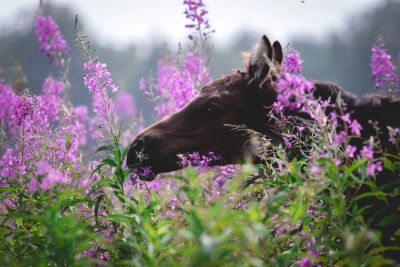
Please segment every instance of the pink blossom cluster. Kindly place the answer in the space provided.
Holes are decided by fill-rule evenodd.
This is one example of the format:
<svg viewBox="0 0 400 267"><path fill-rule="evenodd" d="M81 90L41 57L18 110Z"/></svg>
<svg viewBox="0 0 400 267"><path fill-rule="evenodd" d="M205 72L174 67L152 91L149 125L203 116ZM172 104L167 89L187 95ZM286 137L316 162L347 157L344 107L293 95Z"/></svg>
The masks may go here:
<svg viewBox="0 0 400 267"><path fill-rule="evenodd" d="M355 135L356 136L361 136L361 132L363 128L359 122L355 119L351 119L350 114L348 113L338 116L336 112L334 111L330 113L330 117L333 124L334 126L338 125L338 118L340 118L340 121L350 130L351 134ZM344 130L338 133L338 134L334 136L333 140L333 144L343 144L348 136L348 133ZM350 153L352 156L354 153ZM350 152L353 150L351 149L350 148Z"/></svg>
<svg viewBox="0 0 400 267"><path fill-rule="evenodd" d="M81 168L78 155L80 142L83 138L84 131L83 118L79 121L77 113L65 109L61 112L64 102L61 97L64 86L62 82L49 76L44 82L42 94L38 96L32 96L28 94L15 95L10 85L1 84L0 89L5 97L0 101L9 101L0 106L1 118L8 134L12 135L17 141L14 146L7 149L0 161L0 175L2 184L17 183L25 184L29 190L35 191L39 189L48 190L58 183L63 184L71 181L74 171L79 171Z"/></svg>
<svg viewBox="0 0 400 267"><path fill-rule="evenodd" d="M138 167L133 169L130 175L130 178L133 183L136 183L137 179L142 179L146 180L146 178L155 176L154 175L154 174L150 167Z"/></svg>
<svg viewBox="0 0 400 267"><path fill-rule="evenodd" d="M44 82L42 89L43 94L42 97L45 102L46 102L47 106L47 115L50 122L54 121L58 119L59 108L63 105L63 102L61 97L61 93L64 86L62 82L51 77L48 77Z"/></svg>
<svg viewBox="0 0 400 267"><path fill-rule="evenodd" d="M0 101L0 121L4 120L5 119L9 116L10 113L9 104L14 102L14 99L15 95L11 86L11 85L4 83L3 84L0 80L0 96L1 94Z"/></svg>
<svg viewBox="0 0 400 267"><path fill-rule="evenodd" d="M163 118L178 110L188 103L196 94L199 88L211 81L207 68L204 63L203 59L199 56L189 52L183 60L182 68L179 67L179 63L174 60L160 60L158 63L157 82L156 91L159 100L156 105L155 109L159 117ZM140 88L146 97L151 96L151 93L145 89L145 83L142 79L140 83Z"/></svg>
<svg viewBox="0 0 400 267"><path fill-rule="evenodd" d="M399 82L400 80L399 76L396 73L396 68L393 64L391 60L391 56L386 50L382 43L377 43L371 49L372 53L370 63L371 70L372 74L372 78L374 79L375 83L375 88L380 88L387 85Z"/></svg>
<svg viewBox="0 0 400 267"><path fill-rule="evenodd" d="M290 53L285 56L283 64L284 66L284 71L285 71L292 74L301 73L302 69L302 61L299 53L297 52L292 52L294 53Z"/></svg>
<svg viewBox="0 0 400 267"><path fill-rule="evenodd" d="M184 13L186 17L190 22L184 26L195 31L187 37L192 40L195 40L196 36L195 35L196 33L200 35L200 38L207 38L215 30L212 30L209 21L207 17L208 12L203 1L204 0L184 0L183 3L185 7Z"/></svg>
<svg viewBox="0 0 400 267"><path fill-rule="evenodd" d="M67 52L69 48L67 42L63 38L58 28L57 24L51 16L38 16L35 21L35 32L37 36L39 44L40 51L45 53L50 60L51 60L55 57L57 53L63 53Z"/></svg>
<svg viewBox="0 0 400 267"><path fill-rule="evenodd" d="M179 154L177 155L179 160L179 165L183 167L195 167L199 169L199 173L204 173L208 171L215 171L216 174L214 175L213 180L219 188L222 188L226 181L232 177L237 174L237 170L234 165L228 165L224 166L212 167L222 158L213 152L209 152L207 155L203 155L198 152L191 152L193 153Z"/></svg>
<svg viewBox="0 0 400 267"><path fill-rule="evenodd" d="M104 118L106 118L111 109L113 105L111 99L109 98L108 91L115 93L118 89L111 79L111 74L108 70L106 64L99 62L94 62L90 61L83 64L83 69L88 72L83 76L84 84L89 90L92 94L93 104L93 111L97 114Z"/></svg>
<svg viewBox="0 0 400 267"><path fill-rule="evenodd" d="M314 87L312 83L304 79L303 77L288 73L283 73L278 80L276 84L276 89L278 94L277 99L282 105L290 110L297 110L303 107L308 102L313 99L312 91L313 87Z"/></svg>

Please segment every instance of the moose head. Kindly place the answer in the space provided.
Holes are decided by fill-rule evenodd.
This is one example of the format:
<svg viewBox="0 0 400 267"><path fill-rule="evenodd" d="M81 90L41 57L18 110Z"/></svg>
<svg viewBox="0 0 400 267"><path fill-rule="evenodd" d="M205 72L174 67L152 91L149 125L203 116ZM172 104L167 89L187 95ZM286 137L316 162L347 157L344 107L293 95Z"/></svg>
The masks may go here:
<svg viewBox="0 0 400 267"><path fill-rule="evenodd" d="M237 71L222 77L203 87L198 95L177 112L147 128L135 138L130 147L127 157L127 166L131 168L144 167L150 167L155 175L144 179L151 180L159 173L174 171L180 168L177 153L189 153L195 151L205 154L213 152L221 157L215 165L222 165L242 162L246 160L257 160L257 148L253 146L245 132L237 129L242 127L265 135L273 138L276 134L270 130L266 122L267 111L276 99L276 93L274 89L274 83L280 71L283 55L281 44L277 40L271 45L268 38L264 35L252 51L246 71Z"/></svg>

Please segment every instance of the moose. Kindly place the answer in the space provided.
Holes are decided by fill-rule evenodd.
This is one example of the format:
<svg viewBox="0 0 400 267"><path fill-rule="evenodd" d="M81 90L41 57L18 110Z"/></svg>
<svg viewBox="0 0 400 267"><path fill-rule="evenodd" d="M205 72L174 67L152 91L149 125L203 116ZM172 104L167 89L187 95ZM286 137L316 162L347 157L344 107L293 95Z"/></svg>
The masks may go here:
<svg viewBox="0 0 400 267"><path fill-rule="evenodd" d="M177 154L196 151L202 154L207 154L212 151L221 158L213 164L220 165L239 163L249 160L255 162L259 160L257 147L248 141L249 137L242 132L233 130L232 125L240 125L263 135L267 138L276 142L282 142L282 138L267 115L277 97L275 85L282 69L283 51L281 44L276 40L272 45L268 38L264 35L252 51L246 70L233 72L203 87L198 95L177 112L147 128L133 141L129 149L126 162L128 167L133 168L143 166L150 167L154 174L141 178L145 180L153 180L157 174L176 170L182 168L178 163ZM352 114L353 118L357 119L363 127L362 137L366 139L375 131L369 121L377 121L381 130L380 137L382 145L389 147L387 126L400 127L400 99L388 96L374 95L359 99L334 83L325 81L314 81L314 97L335 103L339 96ZM298 116L305 116L299 112ZM145 154L143 158L138 155Z"/></svg>

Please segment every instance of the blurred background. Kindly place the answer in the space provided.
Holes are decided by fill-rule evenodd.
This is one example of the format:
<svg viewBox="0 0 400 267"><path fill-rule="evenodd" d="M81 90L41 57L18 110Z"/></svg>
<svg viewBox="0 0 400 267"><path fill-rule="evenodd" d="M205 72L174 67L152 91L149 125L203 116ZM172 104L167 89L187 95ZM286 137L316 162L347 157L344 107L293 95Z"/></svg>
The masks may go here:
<svg viewBox="0 0 400 267"><path fill-rule="evenodd" d="M393 55L393 63L399 67L400 33L400 0L259 0L240 1L220 0L205 0L209 13L209 18L212 28L216 30L211 40L214 45L209 66L213 78L217 78L235 69L243 68L242 52L250 51L262 34L267 34L272 40L279 39L284 46L289 45L301 53L303 60L303 74L307 79L330 80L359 95L371 92L373 88L369 65L371 47L379 36L383 37L389 53ZM96 54L102 61L107 63L115 82L121 90L125 90L134 95L137 109L142 111L147 124L153 121L152 108L145 100L138 88L139 79L155 72L158 58L165 53L176 54L180 45L185 48L189 43L182 1L142 0L120 0L116 1L98 0L53 0L44 2L46 13L51 14L57 22L64 37L71 47L69 54L71 67L69 73L72 86L71 98L75 105L89 104L91 100L88 90L83 86L81 65L84 59L74 45L74 18L78 15L83 29L96 50ZM17 76L24 77L25 83L20 85L36 93L41 90L43 81L50 73L57 77L57 70L50 65L45 55L40 53L34 32L34 19L40 2L35 0L2 0L0 12L0 77L6 77L10 83Z"/></svg>

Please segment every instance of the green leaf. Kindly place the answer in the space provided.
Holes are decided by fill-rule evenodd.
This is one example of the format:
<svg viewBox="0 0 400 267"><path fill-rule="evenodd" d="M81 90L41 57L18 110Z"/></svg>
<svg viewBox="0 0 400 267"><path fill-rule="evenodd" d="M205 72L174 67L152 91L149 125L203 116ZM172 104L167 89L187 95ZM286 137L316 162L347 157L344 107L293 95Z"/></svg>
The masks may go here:
<svg viewBox="0 0 400 267"><path fill-rule="evenodd" d="M121 151L119 147L116 147L114 150L114 154L115 160L119 166L120 164L121 166L122 161L121 163L122 159L121 161Z"/></svg>
<svg viewBox="0 0 400 267"><path fill-rule="evenodd" d="M101 146L96 149L96 153L103 151L112 150L114 149L114 147L110 145L103 145L105 146Z"/></svg>
<svg viewBox="0 0 400 267"><path fill-rule="evenodd" d="M104 198L104 195L99 195L96 200L95 205L95 216L96 220L97 220L99 208L101 203Z"/></svg>
<svg viewBox="0 0 400 267"><path fill-rule="evenodd" d="M66 145L65 146L67 152L70 148L71 142L71 135L68 133L66 136Z"/></svg>
<svg viewBox="0 0 400 267"><path fill-rule="evenodd" d="M359 195L353 198L354 201L357 201L364 198L374 196L378 198L381 198L386 196L386 194L385 193L381 191L376 191L378 192L367 192Z"/></svg>
<svg viewBox="0 0 400 267"><path fill-rule="evenodd" d="M387 216L384 218L379 222L379 226L386 227L386 226L395 225L399 225L400 223L400 214L392 214L388 216Z"/></svg>
<svg viewBox="0 0 400 267"><path fill-rule="evenodd" d="M108 158L103 159L102 162L103 163L106 165L108 165L112 167L117 167L118 165L113 159L108 157Z"/></svg>

